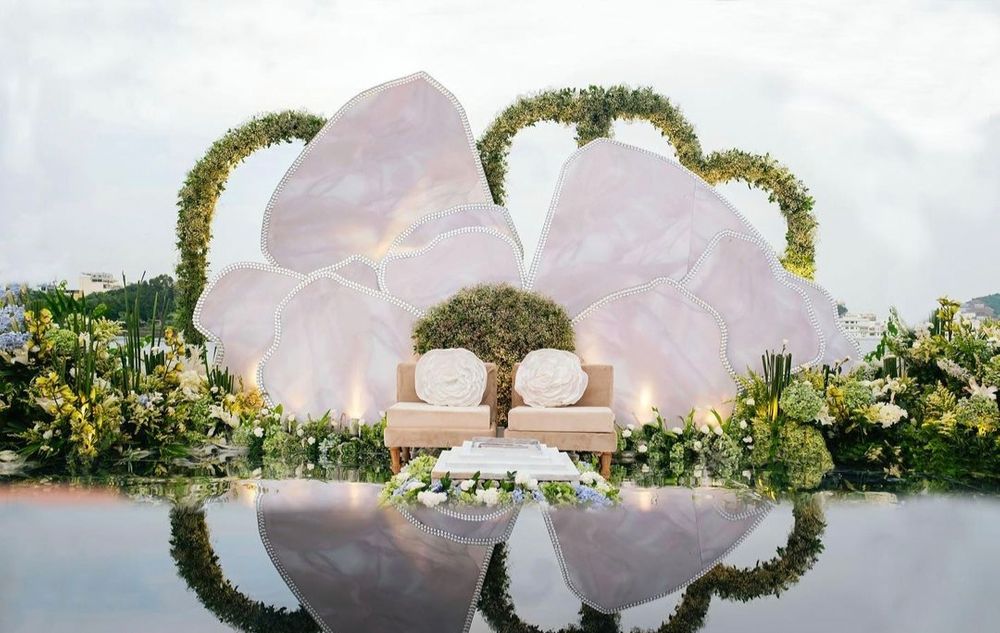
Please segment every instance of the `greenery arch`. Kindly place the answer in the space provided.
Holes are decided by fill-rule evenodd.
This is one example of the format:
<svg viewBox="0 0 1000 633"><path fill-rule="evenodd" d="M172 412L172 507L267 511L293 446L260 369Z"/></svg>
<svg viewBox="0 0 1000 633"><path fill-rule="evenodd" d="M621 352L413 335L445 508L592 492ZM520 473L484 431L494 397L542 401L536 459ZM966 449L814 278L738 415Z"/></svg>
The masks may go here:
<svg viewBox="0 0 1000 633"><path fill-rule="evenodd" d="M778 595L794 584L812 568L823 548L821 541L825 526L822 508L816 495L800 495L794 499L793 511L794 525L784 547L779 547L775 557L748 570L720 564L689 585L674 612L657 630L643 633L693 633L703 626L713 595L728 600L747 601L769 595ZM243 594L226 578L212 547L202 506L178 505L170 511L171 531L171 553L180 575L206 608L222 621L246 633L316 633L321 630L303 606L292 612L255 601ZM505 544L500 544L495 547L485 578L478 606L492 630L507 633L550 633L524 622L517 616L509 591ZM590 631L618 631L619 615L602 613L582 604L579 624L564 627L558 633L586 633Z"/></svg>
<svg viewBox="0 0 1000 633"><path fill-rule="evenodd" d="M583 89L558 89L520 98L505 109L487 129L477 144L494 200L502 206L506 195L504 184L510 147L518 131L544 121L576 126L576 139L579 145L611 134L614 120L646 120L656 127L675 149L678 161L713 185L736 180L767 192L771 203L776 203L786 222L786 248L781 260L786 269L810 280L815 272L815 235L818 224L812 212L814 201L804 184L774 158L734 149L704 155L695 131L676 106L650 88L608 87L593 86ZM300 111L286 111L259 116L228 132L211 146L188 174L178 196L177 245L181 255L177 268L177 322L190 342L202 341L192 322L195 305L207 282L207 256L214 210L232 169L256 151L278 143L300 140L308 143L324 125L323 117Z"/></svg>

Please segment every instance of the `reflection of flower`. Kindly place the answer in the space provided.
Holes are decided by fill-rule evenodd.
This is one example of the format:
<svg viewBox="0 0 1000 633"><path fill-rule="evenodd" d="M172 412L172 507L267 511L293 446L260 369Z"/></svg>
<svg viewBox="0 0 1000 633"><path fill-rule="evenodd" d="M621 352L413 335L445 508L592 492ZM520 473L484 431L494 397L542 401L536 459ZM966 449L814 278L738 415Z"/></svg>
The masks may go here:
<svg viewBox="0 0 1000 633"><path fill-rule="evenodd" d="M425 491L418 493L417 498L418 502L428 507L434 507L442 503L447 500L447 494L443 492L438 492Z"/></svg>
<svg viewBox="0 0 1000 633"><path fill-rule="evenodd" d="M497 488L487 488L485 489L481 488L476 490L476 500L483 504L490 507L497 505L500 500L500 490Z"/></svg>

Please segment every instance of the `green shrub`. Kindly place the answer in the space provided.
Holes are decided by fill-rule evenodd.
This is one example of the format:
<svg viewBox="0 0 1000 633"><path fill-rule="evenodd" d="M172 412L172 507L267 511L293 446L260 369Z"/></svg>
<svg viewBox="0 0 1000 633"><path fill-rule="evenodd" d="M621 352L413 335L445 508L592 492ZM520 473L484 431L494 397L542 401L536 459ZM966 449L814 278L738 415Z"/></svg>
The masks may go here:
<svg viewBox="0 0 1000 633"><path fill-rule="evenodd" d="M780 409L790 418L795 421L806 422L814 420L823 407L824 400L808 381L796 381L784 389L780 398Z"/></svg>
<svg viewBox="0 0 1000 633"><path fill-rule="evenodd" d="M820 431L815 428L793 423L785 423L779 431L775 457L777 462L784 466L788 486L793 489L811 489L817 487L826 473L833 469L833 460Z"/></svg>
<svg viewBox="0 0 1000 633"><path fill-rule="evenodd" d="M571 321L564 309L553 301L541 295L517 289L505 284L495 285L480 285L463 289L444 302L432 308L416 323L413 334L415 352L422 354L432 349L461 347L471 350L483 361L495 363L498 368L499 411L501 422L506 422L506 413L510 407L511 373L514 364L520 362L529 351L544 348L552 348L573 351L574 339Z"/></svg>

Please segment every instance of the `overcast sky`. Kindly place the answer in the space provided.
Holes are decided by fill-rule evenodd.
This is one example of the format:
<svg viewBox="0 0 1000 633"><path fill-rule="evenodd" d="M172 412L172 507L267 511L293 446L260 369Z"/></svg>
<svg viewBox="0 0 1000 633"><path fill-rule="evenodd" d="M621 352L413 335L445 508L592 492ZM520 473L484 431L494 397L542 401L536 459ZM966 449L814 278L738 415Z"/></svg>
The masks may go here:
<svg viewBox="0 0 1000 633"><path fill-rule="evenodd" d="M173 273L177 190L186 172L218 136L255 113L299 107L327 115L364 88L419 70L427 70L463 102L477 136L513 97L543 89L617 83L651 86L677 103L696 127L706 151L733 147L774 155L811 188L819 221L818 280L855 310L883 312L897 304L909 318L920 318L944 292L963 299L1000 290L1000 2L703 2L670 6L660 2L387 2L79 3L0 0L0 281L76 280L79 271ZM301 147L290 145L261 152L236 171L218 209L210 258L214 270L237 260L259 260L259 228L267 198ZM559 167L574 147L571 130L545 124L518 136L513 150L509 204L530 258ZM733 184L721 188L780 249L783 245L783 221L764 195ZM617 138L670 154L670 147L649 125L617 125Z"/></svg>

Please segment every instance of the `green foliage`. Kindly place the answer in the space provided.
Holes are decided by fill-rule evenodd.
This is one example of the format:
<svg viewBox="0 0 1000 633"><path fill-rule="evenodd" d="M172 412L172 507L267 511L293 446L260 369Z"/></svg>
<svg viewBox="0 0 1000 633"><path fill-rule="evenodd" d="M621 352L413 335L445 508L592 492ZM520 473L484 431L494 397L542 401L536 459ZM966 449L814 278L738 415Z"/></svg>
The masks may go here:
<svg viewBox="0 0 1000 633"><path fill-rule="evenodd" d="M824 406L824 400L812 385L805 381L795 381L784 390L780 398L780 408L790 419L800 422L808 422L814 420Z"/></svg>
<svg viewBox="0 0 1000 633"><path fill-rule="evenodd" d="M817 488L826 474L833 469L834 464L830 453L819 430L808 426L789 422L783 425L779 431L777 446L775 453L775 463L784 469L783 476L786 481L780 482L793 490L804 490Z"/></svg>
<svg viewBox="0 0 1000 633"><path fill-rule="evenodd" d="M207 258L209 243L211 239L211 225L216 205L231 171L253 153L276 144L299 140L307 142L317 134L324 124L324 118L309 113L296 111L284 111L255 117L237 128L232 129L215 142L189 172L178 194L177 246L180 252L180 260L177 267L177 326L182 327L186 337L193 342L201 342L201 336L193 326L192 322L195 305L206 284Z"/></svg>
<svg viewBox="0 0 1000 633"><path fill-rule="evenodd" d="M573 329L569 317L561 306L544 296L502 285L481 285L463 289L442 303L431 308L413 327L414 351L421 354L433 349L463 347L470 350L485 362L495 363L498 368L498 395L500 420L506 422L506 413L510 408L511 373L514 364L520 362L531 350L551 348L573 351L574 347Z"/></svg>
<svg viewBox="0 0 1000 633"><path fill-rule="evenodd" d="M179 504L170 510L171 531L170 552L177 568L178 574L195 594L203 605L221 621L247 633L316 633L321 630L303 606L292 612L250 599L237 588L226 576L213 549L203 508Z"/></svg>
<svg viewBox="0 0 1000 633"><path fill-rule="evenodd" d="M164 273L148 280L143 279L135 283L127 284L122 288L96 293L82 297L86 304L95 310L103 305L103 316L112 320L125 320L127 315L131 313L137 317L141 323L146 324L153 320L158 319L174 305L174 279Z"/></svg>

